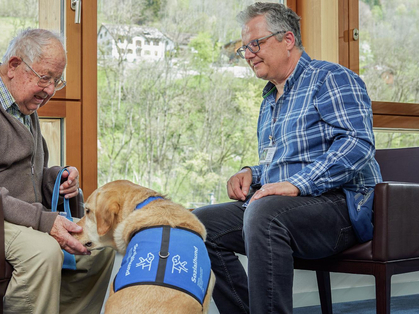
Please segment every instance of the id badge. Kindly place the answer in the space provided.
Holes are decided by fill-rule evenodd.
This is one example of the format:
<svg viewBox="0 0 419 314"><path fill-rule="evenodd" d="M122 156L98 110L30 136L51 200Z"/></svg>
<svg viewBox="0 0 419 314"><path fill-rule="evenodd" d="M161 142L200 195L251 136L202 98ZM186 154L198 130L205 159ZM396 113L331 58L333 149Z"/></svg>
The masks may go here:
<svg viewBox="0 0 419 314"><path fill-rule="evenodd" d="M260 162L261 165L263 165L271 163L273 159L275 152L276 148L274 147L269 147L264 149L261 155Z"/></svg>

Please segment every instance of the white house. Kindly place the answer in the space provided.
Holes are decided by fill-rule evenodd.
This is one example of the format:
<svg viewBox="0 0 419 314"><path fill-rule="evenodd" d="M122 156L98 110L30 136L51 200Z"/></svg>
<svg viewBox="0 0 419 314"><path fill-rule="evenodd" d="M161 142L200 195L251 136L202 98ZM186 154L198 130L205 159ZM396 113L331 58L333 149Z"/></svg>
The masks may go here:
<svg viewBox="0 0 419 314"><path fill-rule="evenodd" d="M102 24L99 29L98 34L98 59L106 58L121 59L130 62L134 62L142 60L148 60L155 61L163 59L168 51L174 50L174 42L157 29L152 27L145 27L137 25L122 25Z"/></svg>

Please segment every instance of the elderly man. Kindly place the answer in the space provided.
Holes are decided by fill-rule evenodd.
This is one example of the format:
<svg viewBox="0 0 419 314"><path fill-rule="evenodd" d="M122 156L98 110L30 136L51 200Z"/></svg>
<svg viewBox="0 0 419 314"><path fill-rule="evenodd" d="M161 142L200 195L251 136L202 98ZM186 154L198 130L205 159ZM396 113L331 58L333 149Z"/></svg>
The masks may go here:
<svg viewBox="0 0 419 314"><path fill-rule="evenodd" d="M50 31L39 29L26 29L12 40L3 58L3 62L0 66L0 162L0 192L2 196L5 220L5 234L6 258L13 267L14 271L4 299L4 313L99 313L104 299L113 264L113 253L109 250L90 254L83 245L70 234L81 232L81 227L49 210L54 182L61 167L48 167L48 150L41 132L37 110L47 102L60 89L66 84L62 77L66 62L66 55L61 39ZM64 172L64 181L60 187L60 194L67 198L77 196L79 171L73 167L67 167L70 173ZM62 249L76 255L77 271L62 270L63 258Z"/></svg>
<svg viewBox="0 0 419 314"><path fill-rule="evenodd" d="M295 13L283 5L272 3L255 3L239 14L238 18L242 24L242 40L244 45L237 50L253 70L257 77L268 81L263 93L257 129L260 162L257 166L246 167L231 177L227 183L228 195L234 202L203 207L193 211L207 228L207 245L217 280L213 296L220 313L292 313L293 256L307 259L331 256L357 243L357 236L348 212L348 204L355 202L350 192L359 192L364 203L371 197L374 187L382 179L375 157L371 104L364 83L356 74L339 65L310 59L302 46L299 19ZM236 252L248 256L248 271L247 275L236 256ZM251 187L258 189L255 193L250 193Z"/></svg>

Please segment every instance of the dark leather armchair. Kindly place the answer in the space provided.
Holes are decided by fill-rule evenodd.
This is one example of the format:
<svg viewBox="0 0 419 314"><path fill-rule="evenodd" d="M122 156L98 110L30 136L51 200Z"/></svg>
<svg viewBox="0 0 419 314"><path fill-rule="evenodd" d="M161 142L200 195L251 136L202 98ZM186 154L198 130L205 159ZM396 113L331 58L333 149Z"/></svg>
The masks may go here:
<svg viewBox="0 0 419 314"><path fill-rule="evenodd" d="M3 312L3 298L5 294L7 287L12 275L13 269L11 265L7 262L5 258L4 235L4 220L3 205L1 195L0 196L0 314L4 313ZM76 217L81 218L84 214L84 200L83 193L81 189L79 189L79 193L77 197L70 199L70 208L72 213L72 217ZM59 208L59 212L64 210Z"/></svg>
<svg viewBox="0 0 419 314"><path fill-rule="evenodd" d="M390 314L391 279L392 275L419 271L419 156L419 147L414 148L376 150L376 158L380 166L384 182L377 185L374 198L374 235L373 240L353 247L337 255L328 258L313 260L294 259L294 269L316 270L322 313L325 314L333 314L332 307L330 276L329 272L375 275L376 293L376 314Z"/></svg>

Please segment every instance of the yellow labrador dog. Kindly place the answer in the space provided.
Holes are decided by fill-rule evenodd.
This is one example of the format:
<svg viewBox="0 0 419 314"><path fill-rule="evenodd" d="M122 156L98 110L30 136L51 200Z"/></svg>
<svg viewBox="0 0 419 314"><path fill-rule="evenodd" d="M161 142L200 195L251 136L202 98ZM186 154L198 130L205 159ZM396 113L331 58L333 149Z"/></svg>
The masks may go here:
<svg viewBox="0 0 419 314"><path fill-rule="evenodd" d="M112 284L109 297L105 307L105 312L111 314L121 313L125 314L134 313L184 314L207 313L215 281L215 277L211 270L208 255L204 243L206 235L205 228L196 216L182 206L171 201L149 189L125 180L121 180L108 183L94 191L85 204L85 216L77 223L83 227L83 232L74 236L90 250L100 249L104 247L111 247L124 256L121 267Z"/></svg>

